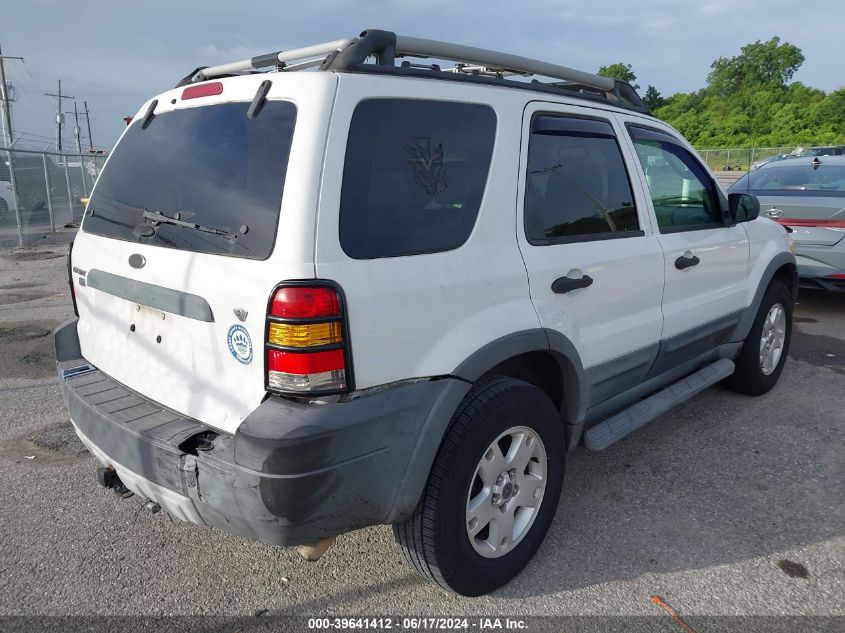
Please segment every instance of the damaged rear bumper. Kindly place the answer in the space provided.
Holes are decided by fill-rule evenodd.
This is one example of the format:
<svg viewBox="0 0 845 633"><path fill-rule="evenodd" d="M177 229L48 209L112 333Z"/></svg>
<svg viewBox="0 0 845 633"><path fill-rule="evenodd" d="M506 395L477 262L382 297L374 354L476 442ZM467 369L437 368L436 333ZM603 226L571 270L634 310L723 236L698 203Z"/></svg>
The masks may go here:
<svg viewBox="0 0 845 633"><path fill-rule="evenodd" d="M235 534L274 545L295 545L307 543L369 525L394 522L408 516L417 504L443 433L469 385L453 378L406 383L338 404L308 405L270 396L243 421L235 434L228 434L165 408L120 384L87 363L80 353L75 320L61 325L55 334L58 370L62 392L78 435L102 464L113 466L124 484L136 493L154 501L179 518L224 529Z"/></svg>

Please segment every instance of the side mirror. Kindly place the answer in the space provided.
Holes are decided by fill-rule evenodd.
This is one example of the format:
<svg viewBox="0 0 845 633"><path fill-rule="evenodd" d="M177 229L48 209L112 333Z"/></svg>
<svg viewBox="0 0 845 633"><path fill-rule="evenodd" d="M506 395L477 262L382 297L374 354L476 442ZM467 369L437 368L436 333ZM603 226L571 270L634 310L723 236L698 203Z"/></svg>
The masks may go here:
<svg viewBox="0 0 845 633"><path fill-rule="evenodd" d="M759 216L760 210L760 203L756 196L745 193L730 193L728 197L730 215L734 222L746 222L754 220Z"/></svg>

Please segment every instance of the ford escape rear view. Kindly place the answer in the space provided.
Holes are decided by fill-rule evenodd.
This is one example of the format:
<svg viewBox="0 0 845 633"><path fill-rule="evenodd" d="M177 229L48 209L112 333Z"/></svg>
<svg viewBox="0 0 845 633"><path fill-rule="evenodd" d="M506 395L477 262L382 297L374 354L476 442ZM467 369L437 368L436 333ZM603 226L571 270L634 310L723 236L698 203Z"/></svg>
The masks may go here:
<svg viewBox="0 0 845 633"><path fill-rule="evenodd" d="M536 553L557 510L567 453L579 446L600 451L715 383L755 396L774 388L787 358L797 280L791 237L778 223L759 216L759 202L747 193L724 194L689 144L674 129L651 117L634 90L623 82L505 53L369 30L354 37L198 70L143 105L113 151L94 189L67 265L77 317L55 331L58 375L74 428L99 463L98 481L124 496L136 494L175 517L278 546L299 546L306 559L319 558L340 534L367 526L390 523L407 562L426 578L463 595L485 594L509 582Z"/></svg>

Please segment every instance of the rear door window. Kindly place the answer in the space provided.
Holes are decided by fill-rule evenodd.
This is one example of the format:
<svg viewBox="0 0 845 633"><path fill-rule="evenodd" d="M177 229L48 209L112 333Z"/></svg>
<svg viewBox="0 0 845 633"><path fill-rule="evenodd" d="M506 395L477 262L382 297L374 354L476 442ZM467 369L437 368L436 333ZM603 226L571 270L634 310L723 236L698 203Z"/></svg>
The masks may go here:
<svg viewBox="0 0 845 633"><path fill-rule="evenodd" d="M339 219L340 243L345 253L354 259L370 259L446 251L457 248L467 240L475 224L486 184L496 132L496 115L490 107L476 104L404 99L370 99L357 105L351 121L345 157Z"/></svg>
<svg viewBox="0 0 845 633"><path fill-rule="evenodd" d="M274 245L296 115L296 107L288 101L269 101L254 120L246 117L249 103L229 103L182 109L155 115L144 130L140 118L135 120L115 149L100 177L90 200L82 228L86 232L127 241L198 252L265 260L270 254ZM138 237L133 229L139 225L151 223L144 213L165 216L204 228L158 223L153 237Z"/></svg>

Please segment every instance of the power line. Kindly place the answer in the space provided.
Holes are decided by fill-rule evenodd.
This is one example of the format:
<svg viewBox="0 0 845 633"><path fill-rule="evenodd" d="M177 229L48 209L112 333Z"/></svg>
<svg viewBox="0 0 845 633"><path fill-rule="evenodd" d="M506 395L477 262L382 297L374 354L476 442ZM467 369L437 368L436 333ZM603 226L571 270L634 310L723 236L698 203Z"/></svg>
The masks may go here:
<svg viewBox="0 0 845 633"><path fill-rule="evenodd" d="M53 141L55 140L53 137L26 132L16 131L15 134L19 137L29 137L33 138Z"/></svg>
<svg viewBox="0 0 845 633"><path fill-rule="evenodd" d="M24 76L22 73L18 72L13 69L9 69L7 73L11 78L15 86L23 95L25 99L27 108L36 108L44 110L48 109L52 111L52 107L48 102L46 96L40 92L33 92L33 86L22 80Z"/></svg>

